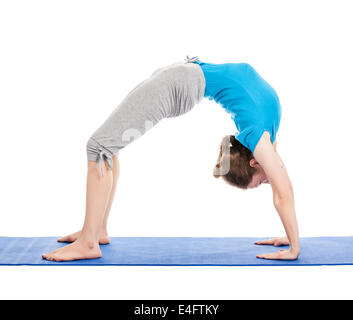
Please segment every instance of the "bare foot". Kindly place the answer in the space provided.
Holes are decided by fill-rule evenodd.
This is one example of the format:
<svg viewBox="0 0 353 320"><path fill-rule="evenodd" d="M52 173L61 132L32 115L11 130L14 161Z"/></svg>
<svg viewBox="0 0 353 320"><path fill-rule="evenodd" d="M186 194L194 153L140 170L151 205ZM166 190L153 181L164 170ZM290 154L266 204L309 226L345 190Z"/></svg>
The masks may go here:
<svg viewBox="0 0 353 320"><path fill-rule="evenodd" d="M53 251L47 254L43 254L42 257L47 260L52 261L68 261L86 259L90 259L101 258L102 254L98 243L94 244L95 243L89 243L82 241L78 240L71 244L59 249Z"/></svg>
<svg viewBox="0 0 353 320"><path fill-rule="evenodd" d="M79 237L81 233L81 231L79 231L64 237L62 237L57 240L58 242L71 243L77 240ZM100 237L99 240L99 244L104 245L108 244L110 243L110 239L108 235L107 231L101 231Z"/></svg>

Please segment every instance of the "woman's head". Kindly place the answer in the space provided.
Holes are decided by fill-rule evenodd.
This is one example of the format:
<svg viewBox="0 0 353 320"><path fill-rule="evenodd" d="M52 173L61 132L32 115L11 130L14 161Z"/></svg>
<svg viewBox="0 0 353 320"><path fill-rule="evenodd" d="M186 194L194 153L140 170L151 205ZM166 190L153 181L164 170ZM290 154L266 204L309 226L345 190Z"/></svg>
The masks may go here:
<svg viewBox="0 0 353 320"><path fill-rule="evenodd" d="M236 140L234 135L227 135L222 140L219 154L213 174L216 178L222 176L225 181L231 185L244 189L252 188L256 187L262 183L268 183L268 181L265 172L253 156L252 152L241 144L238 140Z"/></svg>

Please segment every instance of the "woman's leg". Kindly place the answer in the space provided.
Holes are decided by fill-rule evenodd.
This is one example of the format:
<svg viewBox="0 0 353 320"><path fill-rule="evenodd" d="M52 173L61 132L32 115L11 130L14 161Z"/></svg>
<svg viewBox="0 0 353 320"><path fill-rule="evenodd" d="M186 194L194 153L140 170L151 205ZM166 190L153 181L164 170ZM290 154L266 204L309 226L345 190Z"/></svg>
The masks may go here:
<svg viewBox="0 0 353 320"><path fill-rule="evenodd" d="M120 167L117 154L116 154L112 156L113 164L113 170L112 168L113 180L112 189L108 200L104 216L103 224L101 230L100 229L99 242L101 244L108 244L110 241L108 234L107 225L109 215L114 198L118 179L120 171ZM81 233L81 230L79 231L64 237L58 239L59 242L66 242L70 243L76 241L79 237Z"/></svg>
<svg viewBox="0 0 353 320"><path fill-rule="evenodd" d="M110 213L116 191L116 188L120 172L120 166L119 164L117 155L113 155L112 160L113 158L113 167L112 171L113 177L113 182L111 191L110 196L108 200L105 212L102 229L101 230L100 239L100 243L103 244L108 244L110 240L109 240L107 224L108 224L109 213Z"/></svg>
<svg viewBox="0 0 353 320"><path fill-rule="evenodd" d="M117 180L119 173L117 163L113 163L113 155L118 154L121 149L142 135L164 118L178 116L189 111L195 104L201 100L205 84L202 72L199 66L192 64L177 63L163 68L134 88L104 122L93 134L87 143L88 168L87 183L86 216L82 231L76 234L76 241L65 247L44 255L44 258L57 261L83 259L100 257L99 238L104 236L109 213L113 200ZM103 164L104 172L100 176L100 170L96 168L96 162ZM108 162L109 167L105 166Z"/></svg>
<svg viewBox="0 0 353 320"><path fill-rule="evenodd" d="M99 246L99 239L100 233L104 225L106 217L105 214L109 204L110 197L113 187L113 172L107 166L104 161L103 166L104 176L102 176L99 168L96 168L96 162L88 161L87 183L86 194L86 215L82 231L76 241L66 247L55 250L52 252L47 254L43 254L44 259L56 261L67 261L81 259L89 259L101 257L101 252Z"/></svg>

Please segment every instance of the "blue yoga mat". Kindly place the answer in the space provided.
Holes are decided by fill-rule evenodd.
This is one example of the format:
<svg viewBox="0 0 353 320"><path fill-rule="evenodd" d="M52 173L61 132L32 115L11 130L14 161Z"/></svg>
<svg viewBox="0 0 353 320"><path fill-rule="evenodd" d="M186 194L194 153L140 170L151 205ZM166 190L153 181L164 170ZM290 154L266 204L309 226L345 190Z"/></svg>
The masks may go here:
<svg viewBox="0 0 353 320"><path fill-rule="evenodd" d="M53 262L42 259L41 254L46 253L66 245L56 241L57 237L38 237L34 238L14 237L0 237L0 265L36 265L41 266L51 265L106 266L110 265L125 266L304 266L327 265L353 265L353 237L333 237L301 238L301 244L302 252L300 258L295 261L281 261L257 259L255 255L263 253L276 251L280 249L272 246L261 246L252 244L260 238L205 238L173 237L169 238L157 237L125 237L111 238L110 245L101 245L103 257L98 259L74 261L70 262Z"/></svg>

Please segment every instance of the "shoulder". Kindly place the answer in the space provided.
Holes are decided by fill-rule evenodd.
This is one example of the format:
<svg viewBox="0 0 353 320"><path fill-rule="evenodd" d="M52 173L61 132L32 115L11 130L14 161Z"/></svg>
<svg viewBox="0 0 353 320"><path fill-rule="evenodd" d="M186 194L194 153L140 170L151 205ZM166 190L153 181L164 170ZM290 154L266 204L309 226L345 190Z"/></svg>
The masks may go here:
<svg viewBox="0 0 353 320"><path fill-rule="evenodd" d="M284 166L279 157L274 147L271 142L270 135L267 131L265 131L259 141L253 153L254 157L264 170L266 174L270 181L273 180L272 178L277 175L279 168Z"/></svg>
<svg viewBox="0 0 353 320"><path fill-rule="evenodd" d="M271 185L273 191L274 197L278 199L290 197L292 193L292 186L287 172L284 164L281 158L277 152L275 148L275 142L273 146L270 139L268 133L264 133L259 142L255 150L254 155L255 159L260 165L263 169Z"/></svg>
<svg viewBox="0 0 353 320"><path fill-rule="evenodd" d="M264 152L268 155L271 153L275 153L277 145L276 140L272 145L271 137L270 133L266 130L264 130L254 149L253 154L256 160L259 158L263 157Z"/></svg>

